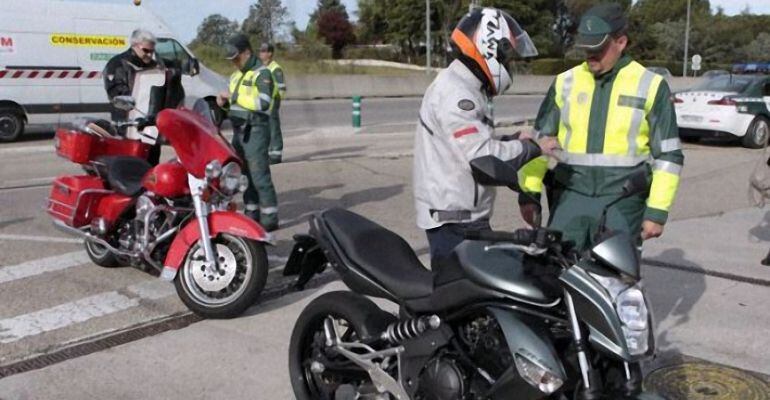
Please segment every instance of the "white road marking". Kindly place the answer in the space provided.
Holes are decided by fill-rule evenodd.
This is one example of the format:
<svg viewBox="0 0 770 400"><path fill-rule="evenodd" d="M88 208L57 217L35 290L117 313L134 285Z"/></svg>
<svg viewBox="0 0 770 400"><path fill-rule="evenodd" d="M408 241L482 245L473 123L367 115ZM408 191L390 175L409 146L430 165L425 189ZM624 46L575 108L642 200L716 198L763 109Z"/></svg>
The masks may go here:
<svg viewBox="0 0 770 400"><path fill-rule="evenodd" d="M26 146L15 147L9 148L4 148L0 149L0 154L27 154L50 153L55 154L55 148L52 142L44 145Z"/></svg>
<svg viewBox="0 0 770 400"><path fill-rule="evenodd" d="M139 298L130 298L114 291L103 293L53 307L6 319L0 321L0 343L11 343L25 338L65 327L92 319L121 311L137 306L139 302Z"/></svg>
<svg viewBox="0 0 770 400"><path fill-rule="evenodd" d="M127 290L135 294L143 299L152 300L158 300L167 297L176 293L173 283L168 282L157 279L154 279L127 287Z"/></svg>
<svg viewBox="0 0 770 400"><path fill-rule="evenodd" d="M56 237L42 236L22 235L10 234L0 234L0 241L4 240L9 241L29 241L34 242L57 243L71 243L76 244L83 243L83 239L69 238Z"/></svg>
<svg viewBox="0 0 770 400"><path fill-rule="evenodd" d="M21 264L10 266L0 267L0 284L17 280L49 272L57 271L91 262L85 251L75 251L77 252L66 253L61 255L43 258L30 261Z"/></svg>

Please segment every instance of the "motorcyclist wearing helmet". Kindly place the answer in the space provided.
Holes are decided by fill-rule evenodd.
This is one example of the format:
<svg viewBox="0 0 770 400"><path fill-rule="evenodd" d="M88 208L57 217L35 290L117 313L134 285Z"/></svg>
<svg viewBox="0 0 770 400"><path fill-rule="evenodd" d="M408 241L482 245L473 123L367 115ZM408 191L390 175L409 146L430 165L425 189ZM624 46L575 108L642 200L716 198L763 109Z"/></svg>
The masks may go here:
<svg viewBox="0 0 770 400"><path fill-rule="evenodd" d="M528 35L509 14L494 8L477 8L462 18L450 37L456 59L436 77L425 93L421 106L415 138L413 178L417 225L426 230L432 261L445 257L463 240L465 231L490 229L489 223L495 196L495 189L475 184L469 165L470 160L491 154L505 161L517 159L523 163L543 154L551 156L559 141L552 138L500 141L493 137L494 127L490 109L491 98L505 92L512 83L511 68L515 57L532 57L537 55L537 50Z"/></svg>

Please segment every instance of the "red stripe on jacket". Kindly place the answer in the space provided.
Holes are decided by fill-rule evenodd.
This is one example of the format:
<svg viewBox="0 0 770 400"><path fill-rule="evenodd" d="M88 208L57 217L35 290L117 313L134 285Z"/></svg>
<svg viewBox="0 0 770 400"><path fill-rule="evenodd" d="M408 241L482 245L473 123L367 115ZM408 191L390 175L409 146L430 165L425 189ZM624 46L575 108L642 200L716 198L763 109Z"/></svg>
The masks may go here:
<svg viewBox="0 0 770 400"><path fill-rule="evenodd" d="M470 134L474 134L479 132L477 128L475 126L471 126L471 127L466 128L457 131L453 133L454 138L459 138Z"/></svg>

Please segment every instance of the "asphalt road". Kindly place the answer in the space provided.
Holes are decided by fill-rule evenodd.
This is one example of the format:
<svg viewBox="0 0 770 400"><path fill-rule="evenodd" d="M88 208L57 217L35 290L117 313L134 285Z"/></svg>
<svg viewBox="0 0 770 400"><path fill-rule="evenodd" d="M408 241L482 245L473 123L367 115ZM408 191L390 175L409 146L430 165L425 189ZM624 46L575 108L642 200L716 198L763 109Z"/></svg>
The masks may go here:
<svg viewBox="0 0 770 400"><path fill-rule="evenodd" d="M316 290L276 298L289 282L280 272L292 244L291 234L305 231L308 214L334 205L359 212L402 235L425 261L427 249L423 233L415 227L411 194L412 130L407 119L413 119L419 99L372 99L367 106L372 112L363 133L354 135L349 127L333 121L350 119L347 104L341 101L287 102L283 116L287 133L285 162L272 170L279 196L282 229L277 232L277 245L268 251L273 269L267 285L270 301L254 307L243 317L228 321L206 321L115 348L0 380L0 399L44 398L71 399L96 398L254 398L290 398L284 360L288 337L297 314ZM748 206L745 195L748 176L761 153L718 142L686 145L686 165L679 197L671 215L667 236L645 247L645 255L681 266L691 266L691 270L649 265L644 268L656 314L661 353L671 359L685 355L764 374L770 374L770 339L764 333L770 329L770 319L766 311L770 270L757 264L770 243L767 225ZM187 313L171 286L133 268L103 269L89 263L79 242L54 230L42 209L51 177L79 170L53 154L51 138L42 137L0 147L0 368L31 357L55 353ZM505 230L522 226L512 194L498 195L494 225ZM496 110L536 110L538 97L506 97ZM525 114L498 112L498 116L511 118ZM338 283L322 290L339 289ZM218 384L206 383L213 376ZM714 230L724 234L714 239Z"/></svg>

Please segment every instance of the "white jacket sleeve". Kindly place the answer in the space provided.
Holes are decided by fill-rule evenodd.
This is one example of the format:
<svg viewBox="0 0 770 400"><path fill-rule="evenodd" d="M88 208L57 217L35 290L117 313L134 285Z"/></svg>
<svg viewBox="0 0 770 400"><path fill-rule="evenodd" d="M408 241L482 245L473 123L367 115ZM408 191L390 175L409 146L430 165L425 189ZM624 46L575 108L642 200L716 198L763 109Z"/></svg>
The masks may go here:
<svg viewBox="0 0 770 400"><path fill-rule="evenodd" d="M522 141L518 140L502 141L493 138L494 128L488 120L482 107L477 99L459 99L449 95L447 100L442 103L441 133L448 136L446 139L459 149L468 162L476 158L489 155L494 156L504 161L510 161L520 157L527 161L541 155L540 148L531 140Z"/></svg>

